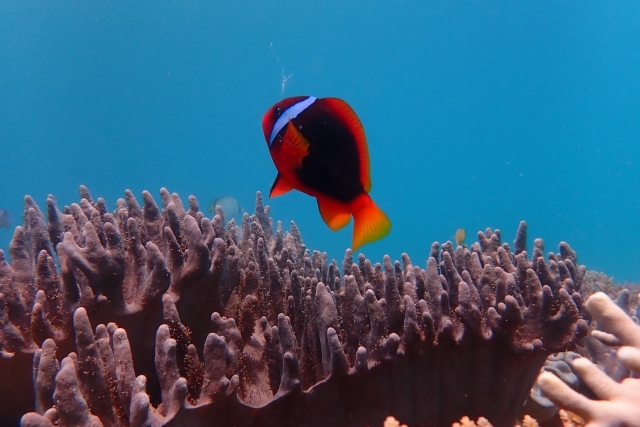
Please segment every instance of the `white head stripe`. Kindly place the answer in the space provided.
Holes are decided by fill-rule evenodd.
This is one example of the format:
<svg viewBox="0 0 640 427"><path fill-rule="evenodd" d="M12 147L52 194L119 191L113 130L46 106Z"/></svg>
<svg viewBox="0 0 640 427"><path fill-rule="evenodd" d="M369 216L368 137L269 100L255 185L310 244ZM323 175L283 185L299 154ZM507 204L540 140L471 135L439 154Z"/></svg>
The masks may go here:
<svg viewBox="0 0 640 427"><path fill-rule="evenodd" d="M287 124L291 120L295 118L303 111L315 102L318 98L311 96L306 99L295 104L290 107L279 117L274 126L270 135L269 143L272 144L276 136Z"/></svg>

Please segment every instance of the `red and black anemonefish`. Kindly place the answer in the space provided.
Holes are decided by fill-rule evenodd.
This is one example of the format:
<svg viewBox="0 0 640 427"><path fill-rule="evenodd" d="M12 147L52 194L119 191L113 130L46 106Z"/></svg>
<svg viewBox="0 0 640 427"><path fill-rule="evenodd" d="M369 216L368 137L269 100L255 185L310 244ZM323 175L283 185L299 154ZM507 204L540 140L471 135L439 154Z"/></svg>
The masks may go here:
<svg viewBox="0 0 640 427"><path fill-rule="evenodd" d="M391 223L386 215L374 203L368 193L371 189L369 155L364 129L356 114L345 101L335 98L318 98L311 96L299 96L282 100L269 109L264 116L262 123L265 139L278 173L270 192L270 197L278 196L295 189L316 198L321 216L330 229L335 231L347 226L353 214L354 222L352 245L354 251L363 245L381 239L391 231Z"/></svg>

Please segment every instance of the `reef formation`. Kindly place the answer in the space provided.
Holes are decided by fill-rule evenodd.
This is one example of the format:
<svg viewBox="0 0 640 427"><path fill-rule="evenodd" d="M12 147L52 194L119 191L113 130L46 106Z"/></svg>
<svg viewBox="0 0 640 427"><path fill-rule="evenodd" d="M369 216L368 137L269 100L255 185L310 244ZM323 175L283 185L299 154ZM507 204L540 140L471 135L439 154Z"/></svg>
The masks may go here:
<svg viewBox="0 0 640 427"><path fill-rule="evenodd" d="M598 367L598 372L603 373L615 383L622 383L638 375L638 371L617 356L623 342L617 337L635 329L635 334L640 334L639 322L640 305L638 305L637 284L627 283L617 286L613 280L602 273L587 271L583 279L581 294L586 300L584 316L589 319L591 332L577 347L575 352L570 351L549 356L540 372L551 373L568 387L555 388L570 396L582 395L579 399L593 399L598 397L598 385L592 385L582 379L584 373L581 368L586 362L578 359L583 357ZM573 411L573 405L564 406L565 400L559 408L557 399L551 399L548 392L543 392L541 382L548 381L549 376L541 375L536 381L525 404L524 412L534 417L538 421L550 426L560 422L560 407ZM631 419L628 414L634 414L636 409L631 403L631 398L623 402L617 402L616 417ZM604 322L600 320L606 307L606 312L617 313L614 321ZM617 418L608 418L605 425L616 425L621 422ZM582 422L578 425L585 425L584 417L593 424L592 416L580 417L574 414ZM606 294L609 298L606 304L602 301ZM593 302L590 298L595 295Z"/></svg>
<svg viewBox="0 0 640 427"><path fill-rule="evenodd" d="M537 381L539 387L549 400L559 407L577 414L586 421L586 426L594 427L603 426L634 426L640 424L640 378L640 329L637 318L633 319L620 301L613 302L604 292L597 292L588 299L585 306L596 322L597 328L591 332L592 344L600 343L599 351L591 350L595 364L587 358L576 358L571 363L571 367L594 395L593 400L575 390L550 372L542 372ZM623 298L628 303L628 290Z"/></svg>
<svg viewBox="0 0 640 427"><path fill-rule="evenodd" d="M29 411L22 419L22 425L43 426L101 425L158 426L162 425L347 426L380 425L390 414L410 425L449 425L464 416L485 417L495 425L508 425L515 420L547 355L572 348L589 330L580 313L583 301L579 292L586 268L578 265L575 252L564 242L545 258L543 242L536 238L530 257L526 250L526 223L520 223L513 249L500 241L499 230L478 232L479 242L467 247L433 243L425 269L413 265L408 255L402 253L402 261L374 263L347 250L341 267L324 253L307 249L294 222L286 233L279 221L275 228L259 192L254 215L243 217L242 226L225 222L220 208L211 221L200 212L196 198L190 195L187 209L177 195L161 189L161 209L148 191L143 192L143 207L128 190L110 214L103 199L93 200L86 187L80 187L81 202L59 210L52 195L47 200L47 219L31 197L25 197L24 225L16 228L10 247L10 266L0 250L0 403L2 420Z"/></svg>

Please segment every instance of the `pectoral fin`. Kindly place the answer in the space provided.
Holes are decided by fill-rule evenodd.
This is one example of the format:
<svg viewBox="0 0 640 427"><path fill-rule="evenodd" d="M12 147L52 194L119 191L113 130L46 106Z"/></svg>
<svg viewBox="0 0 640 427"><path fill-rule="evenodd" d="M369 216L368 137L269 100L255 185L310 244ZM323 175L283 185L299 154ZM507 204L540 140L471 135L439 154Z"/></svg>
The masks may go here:
<svg viewBox="0 0 640 427"><path fill-rule="evenodd" d="M292 121L288 121L287 130L283 139L283 149L290 164L291 169L294 170L302 167L302 159L308 155L309 151L309 143L306 139L293 124Z"/></svg>

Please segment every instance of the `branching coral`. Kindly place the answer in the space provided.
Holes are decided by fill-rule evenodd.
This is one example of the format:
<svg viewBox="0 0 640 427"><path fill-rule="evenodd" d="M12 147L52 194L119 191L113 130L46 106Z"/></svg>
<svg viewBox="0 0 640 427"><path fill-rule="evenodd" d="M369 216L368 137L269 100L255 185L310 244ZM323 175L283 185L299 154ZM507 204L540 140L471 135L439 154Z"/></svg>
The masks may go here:
<svg viewBox="0 0 640 427"><path fill-rule="evenodd" d="M547 397L559 406L576 413L587 421L587 426L625 426L638 425L640 418L640 378L627 378L618 383L608 376L605 372L585 358L580 358L573 361L573 368L586 384L600 400L592 400L570 389L566 384L550 373L542 373L538 380L538 384ZM590 297L586 303L586 308L597 322L599 327L605 334L596 334L608 342L624 344L617 352L618 359L630 370L640 374L640 329L622 309L603 293L599 292Z"/></svg>
<svg viewBox="0 0 640 427"><path fill-rule="evenodd" d="M588 330L579 313L583 301L578 292L585 271L566 242L545 263L542 241L536 240L531 260L525 251L526 224L521 223L515 243L516 253L500 241L500 231L478 233L479 242L467 248L434 243L425 270L413 265L406 253L394 264L389 257L375 266L361 254L355 263L348 249L341 269L324 254L307 250L294 223L286 234L279 222L276 231L258 193L255 215L243 217L242 230L232 222L226 227L220 210L211 221L203 216L194 197L190 197L187 211L178 196L161 189L162 210L146 191L142 208L129 190L111 215L102 199L95 201L83 186L81 202L59 211L52 196L47 201L48 224L31 198L25 198L25 226L17 228L11 247L11 266L0 261L0 319L3 359L12 360L19 355L34 354L35 412L23 416L24 425L98 425L208 425L212 419L222 425L379 425L390 413L412 426L419 423L450 424L465 414L501 425L513 421L548 353L570 349ZM14 382L30 383L16 372Z"/></svg>
<svg viewBox="0 0 640 427"><path fill-rule="evenodd" d="M606 294L612 299L628 313L636 316L640 313L638 305L638 294L640 291L640 284L627 282L623 283L616 283L613 277L610 277L603 273L595 271L587 271L584 276L583 280L582 293L585 299L594 293L600 291Z"/></svg>

